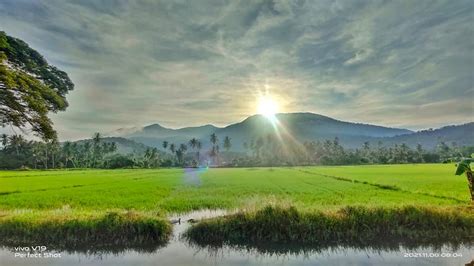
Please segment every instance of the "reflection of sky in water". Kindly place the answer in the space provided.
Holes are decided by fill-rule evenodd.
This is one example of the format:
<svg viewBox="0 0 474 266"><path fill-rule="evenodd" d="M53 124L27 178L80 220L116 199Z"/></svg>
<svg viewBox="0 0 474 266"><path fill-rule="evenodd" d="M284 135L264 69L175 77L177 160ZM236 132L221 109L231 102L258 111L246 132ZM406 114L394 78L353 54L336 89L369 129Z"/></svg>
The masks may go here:
<svg viewBox="0 0 474 266"><path fill-rule="evenodd" d="M194 265L198 266L205 265L227 265L231 266L244 265L354 265L463 265L471 261L474 257L474 251L471 247L462 246L456 249L446 245L439 248L421 248L409 249L402 247L390 251L373 249L341 248L329 248L318 251L299 252L299 254L289 253L282 255L273 255L266 253L260 253L253 249L238 249L227 247L211 250L207 248L201 248L194 245L190 245L185 241L180 240L181 235L189 225L186 221L190 219L199 219L225 215L227 211L219 210L201 210L186 214L173 214L170 219L182 218L183 223L174 225L174 234L168 245L152 253L145 253L129 250L116 254L88 255L76 252L71 253L61 252L62 259L24 259L14 258L14 254L10 249L0 248L0 266L21 265L108 265L112 266L119 265ZM458 254L463 256L454 258L405 258L404 253L443 253ZM188 172L192 178L204 169L193 169Z"/></svg>

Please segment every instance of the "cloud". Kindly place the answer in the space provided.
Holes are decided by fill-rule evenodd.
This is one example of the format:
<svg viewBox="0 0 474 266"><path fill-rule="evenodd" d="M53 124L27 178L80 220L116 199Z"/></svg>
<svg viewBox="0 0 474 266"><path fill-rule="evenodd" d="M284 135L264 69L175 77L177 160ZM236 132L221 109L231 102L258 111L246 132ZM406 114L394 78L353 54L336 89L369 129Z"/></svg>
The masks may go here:
<svg viewBox="0 0 474 266"><path fill-rule="evenodd" d="M107 132L116 128L160 122L168 126L179 127L212 123L222 125L238 121L255 112L255 98L265 86L282 101L284 111L313 111L341 119L395 126L403 126L415 129L468 121L472 116L474 49L474 33L472 15L474 8L472 1L440 1L432 2L406 1L287 1L281 0L241 1L48 1L5 0L0 3L0 29L27 42L45 56L49 62L67 71L76 85L76 89L68 97L70 105L67 111L52 116L62 139L85 137L96 131Z"/></svg>

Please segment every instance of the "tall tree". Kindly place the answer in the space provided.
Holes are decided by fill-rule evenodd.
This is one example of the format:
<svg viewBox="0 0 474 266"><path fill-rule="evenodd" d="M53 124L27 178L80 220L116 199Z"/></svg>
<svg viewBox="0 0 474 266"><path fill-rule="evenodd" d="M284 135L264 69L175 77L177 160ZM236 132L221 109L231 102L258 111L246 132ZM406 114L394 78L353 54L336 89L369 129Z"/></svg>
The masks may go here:
<svg viewBox="0 0 474 266"><path fill-rule="evenodd" d="M56 168L56 160L60 150L60 146L56 138L46 143L46 147L48 150L51 157L52 167L53 169Z"/></svg>
<svg viewBox="0 0 474 266"><path fill-rule="evenodd" d="M20 150L21 148L24 144L26 142L22 135L13 135L11 136L9 141L11 146L13 146L15 150L17 158L18 157L20 156Z"/></svg>
<svg viewBox="0 0 474 266"><path fill-rule="evenodd" d="M230 149L232 145L231 142L231 138L230 138L227 136L225 136L224 141L224 149L228 152Z"/></svg>
<svg viewBox="0 0 474 266"><path fill-rule="evenodd" d="M198 142L198 140L196 138L192 138L189 142L189 146L191 147L193 151L196 149ZM198 156L196 153L196 157ZM199 160L198 158L197 160Z"/></svg>
<svg viewBox="0 0 474 266"><path fill-rule="evenodd" d="M101 135L99 132L95 132L92 138L92 167L98 167L99 162L102 160L102 147L100 146L101 140Z"/></svg>
<svg viewBox="0 0 474 266"><path fill-rule="evenodd" d="M8 140L8 135L4 134L2 134L1 137L1 142L3 150L5 150L7 147L9 139Z"/></svg>
<svg viewBox="0 0 474 266"><path fill-rule="evenodd" d="M196 144L197 154L197 163L199 166L200 162L200 150L202 149L202 145L201 141L198 140Z"/></svg>
<svg viewBox="0 0 474 266"><path fill-rule="evenodd" d="M209 152L210 157L213 159L214 163L216 163L216 157L218 157L219 149L217 143L218 143L218 139L215 133L212 133L210 136L210 141L212 145L212 146Z"/></svg>
<svg viewBox="0 0 474 266"><path fill-rule="evenodd" d="M171 143L169 146L169 150L170 150L172 155L175 156L176 154L175 155L176 149L176 147L174 143ZM174 162L174 157L173 160Z"/></svg>
<svg viewBox="0 0 474 266"><path fill-rule="evenodd" d="M52 126L52 122L47 116L49 112L56 112L65 110L68 105L65 97L68 92L73 89L74 85L69 78L66 73L48 64L46 60L36 51L32 49L22 40L11 37L0 31L0 126L4 126L11 125L22 129L26 127L31 127L32 131L44 139L52 139L56 138L56 133Z"/></svg>

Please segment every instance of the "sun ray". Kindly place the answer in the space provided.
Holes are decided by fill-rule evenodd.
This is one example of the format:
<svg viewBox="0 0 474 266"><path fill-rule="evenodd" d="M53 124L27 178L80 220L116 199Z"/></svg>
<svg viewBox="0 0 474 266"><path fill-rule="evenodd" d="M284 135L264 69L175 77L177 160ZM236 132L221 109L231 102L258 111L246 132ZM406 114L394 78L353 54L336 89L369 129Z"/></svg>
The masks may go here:
<svg viewBox="0 0 474 266"><path fill-rule="evenodd" d="M262 115L263 115L269 119L273 119L278 111L278 105L276 101L274 99L267 95L260 97L258 103L258 113Z"/></svg>

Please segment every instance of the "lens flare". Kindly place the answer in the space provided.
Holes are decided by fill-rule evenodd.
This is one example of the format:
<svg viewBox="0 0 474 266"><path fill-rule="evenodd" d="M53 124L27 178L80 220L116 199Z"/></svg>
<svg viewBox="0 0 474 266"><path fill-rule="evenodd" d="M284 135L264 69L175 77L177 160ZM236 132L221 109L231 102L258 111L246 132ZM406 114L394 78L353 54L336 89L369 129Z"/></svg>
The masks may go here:
<svg viewBox="0 0 474 266"><path fill-rule="evenodd" d="M274 119L275 115L278 111L278 106L275 100L268 96L263 96L259 98L258 107L258 113L270 119Z"/></svg>

